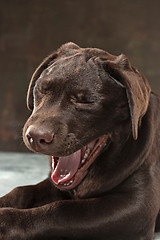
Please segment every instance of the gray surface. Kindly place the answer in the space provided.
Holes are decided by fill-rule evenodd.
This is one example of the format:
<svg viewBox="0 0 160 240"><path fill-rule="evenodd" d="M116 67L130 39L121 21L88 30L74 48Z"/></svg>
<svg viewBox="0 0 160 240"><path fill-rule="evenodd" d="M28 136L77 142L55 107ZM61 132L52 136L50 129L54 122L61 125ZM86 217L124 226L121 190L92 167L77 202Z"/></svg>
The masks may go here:
<svg viewBox="0 0 160 240"><path fill-rule="evenodd" d="M30 154L10 153L6 153L0 152L0 196L2 196L7 193L15 187L18 186L28 185L31 184L35 184L46 178L48 175L49 168L48 163L47 157L42 155L36 154ZM154 239L155 240L160 240L160 233L156 233Z"/></svg>
<svg viewBox="0 0 160 240"><path fill-rule="evenodd" d="M47 156L36 154L30 154L10 153L6 153L0 152L0 196L1 196L7 193L15 187L18 186L28 185L31 184L35 184L46 178L48 175L49 168Z"/></svg>
<svg viewBox="0 0 160 240"><path fill-rule="evenodd" d="M152 240L160 240L160 233L155 233L154 239Z"/></svg>

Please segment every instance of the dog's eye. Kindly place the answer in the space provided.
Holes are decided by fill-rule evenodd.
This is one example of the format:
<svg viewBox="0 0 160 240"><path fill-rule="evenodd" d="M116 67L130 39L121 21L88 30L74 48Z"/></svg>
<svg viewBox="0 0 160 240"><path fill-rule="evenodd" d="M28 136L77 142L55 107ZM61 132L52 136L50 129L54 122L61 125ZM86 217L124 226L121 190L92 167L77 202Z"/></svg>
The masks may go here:
<svg viewBox="0 0 160 240"><path fill-rule="evenodd" d="M88 99L86 96L78 95L77 96L73 96L71 99L71 100L76 106L81 107L86 107L94 103L95 101L92 99L88 97Z"/></svg>

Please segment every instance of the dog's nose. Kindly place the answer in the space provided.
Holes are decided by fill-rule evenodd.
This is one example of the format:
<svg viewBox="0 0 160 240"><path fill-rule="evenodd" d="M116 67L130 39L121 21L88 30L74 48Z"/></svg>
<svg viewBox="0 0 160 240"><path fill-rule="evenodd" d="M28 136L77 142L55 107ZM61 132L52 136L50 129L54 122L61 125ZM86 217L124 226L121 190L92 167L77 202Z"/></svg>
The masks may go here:
<svg viewBox="0 0 160 240"><path fill-rule="evenodd" d="M25 134L29 144L34 148L36 146L40 147L40 148L45 146L43 145L47 145L49 144L53 141L54 135L53 133L52 133L47 129L33 126L32 124L31 126L29 126L26 132L26 134Z"/></svg>

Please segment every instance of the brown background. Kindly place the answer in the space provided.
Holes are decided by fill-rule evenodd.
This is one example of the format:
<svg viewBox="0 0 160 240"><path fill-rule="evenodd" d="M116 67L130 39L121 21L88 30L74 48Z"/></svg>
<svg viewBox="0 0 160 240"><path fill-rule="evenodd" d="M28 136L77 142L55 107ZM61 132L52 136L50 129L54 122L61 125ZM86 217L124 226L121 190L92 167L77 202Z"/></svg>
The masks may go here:
<svg viewBox="0 0 160 240"><path fill-rule="evenodd" d="M0 0L0 151L27 151L22 140L22 129L25 122L30 113L27 109L25 101L28 83L34 70L44 57L65 42L72 41L83 47L95 47L102 48L113 54L117 55L123 52L129 57L131 61L148 79L154 91L160 93L160 1L142 0L72 0Z"/></svg>

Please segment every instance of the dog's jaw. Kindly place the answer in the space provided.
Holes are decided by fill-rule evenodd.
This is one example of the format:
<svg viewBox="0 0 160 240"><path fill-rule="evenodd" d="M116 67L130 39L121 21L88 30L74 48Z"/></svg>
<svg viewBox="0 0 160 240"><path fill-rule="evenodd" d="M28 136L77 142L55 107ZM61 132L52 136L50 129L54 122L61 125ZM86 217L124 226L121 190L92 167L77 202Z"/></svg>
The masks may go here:
<svg viewBox="0 0 160 240"><path fill-rule="evenodd" d="M59 189L64 190L69 190L75 188L83 179L86 175L90 166L96 159L102 151L106 145L106 143L108 139L108 135L105 135L91 142L91 143L67 157L53 157L52 155L52 173L51 177L53 182Z"/></svg>

